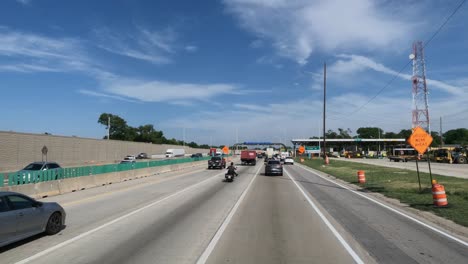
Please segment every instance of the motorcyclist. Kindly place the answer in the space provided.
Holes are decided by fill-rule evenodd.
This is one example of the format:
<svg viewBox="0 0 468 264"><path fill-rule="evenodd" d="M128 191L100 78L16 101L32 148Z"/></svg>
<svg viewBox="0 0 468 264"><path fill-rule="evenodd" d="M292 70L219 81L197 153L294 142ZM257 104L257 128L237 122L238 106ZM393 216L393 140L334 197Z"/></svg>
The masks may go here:
<svg viewBox="0 0 468 264"><path fill-rule="evenodd" d="M227 170L228 170L227 174L237 176L239 175L236 173L236 167L234 166L234 162L231 162L230 166L228 166Z"/></svg>

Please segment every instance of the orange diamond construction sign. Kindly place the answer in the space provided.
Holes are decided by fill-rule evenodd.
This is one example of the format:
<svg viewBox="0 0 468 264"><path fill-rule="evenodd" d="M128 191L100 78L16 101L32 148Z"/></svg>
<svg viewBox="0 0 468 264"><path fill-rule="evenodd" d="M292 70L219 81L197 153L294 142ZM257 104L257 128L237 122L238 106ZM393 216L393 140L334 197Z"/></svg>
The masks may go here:
<svg viewBox="0 0 468 264"><path fill-rule="evenodd" d="M418 126L418 127L414 128L412 135L408 138L407 142L421 155L425 153L432 142L433 140L432 136L425 131L425 130Z"/></svg>
<svg viewBox="0 0 468 264"><path fill-rule="evenodd" d="M305 150L304 146L300 146L298 150L300 154L304 153L305 151Z"/></svg>

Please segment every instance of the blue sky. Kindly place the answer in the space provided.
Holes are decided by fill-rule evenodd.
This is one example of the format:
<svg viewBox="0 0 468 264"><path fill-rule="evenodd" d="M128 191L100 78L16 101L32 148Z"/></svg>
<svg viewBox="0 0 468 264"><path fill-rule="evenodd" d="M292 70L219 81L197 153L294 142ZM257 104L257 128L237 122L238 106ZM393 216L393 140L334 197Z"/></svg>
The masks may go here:
<svg viewBox="0 0 468 264"><path fill-rule="evenodd" d="M236 130L240 141L285 141L292 138L317 136L321 130L323 62L328 64L328 129L349 128L353 131L360 127L375 126L394 132L411 127L411 67L406 68L379 96L368 102L407 62L413 41L428 39L461 1L451 0L444 1L310 0L138 1L128 0L97 1L6 0L0 3L0 80L3 100L0 109L5 114L0 125L0 130L102 138L106 129L96 122L103 111L120 115L132 125L152 124L167 136L182 139L184 127L187 140L199 143L232 144L236 139ZM468 120L468 32L467 25L468 5L464 5L425 49L432 130L439 130L439 116L444 117L443 130L468 126Z"/></svg>

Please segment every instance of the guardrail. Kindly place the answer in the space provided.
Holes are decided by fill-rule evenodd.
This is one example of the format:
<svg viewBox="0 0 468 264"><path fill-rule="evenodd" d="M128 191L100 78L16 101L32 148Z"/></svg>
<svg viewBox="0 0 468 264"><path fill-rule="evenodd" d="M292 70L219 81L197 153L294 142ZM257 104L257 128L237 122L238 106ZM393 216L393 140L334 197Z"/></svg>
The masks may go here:
<svg viewBox="0 0 468 264"><path fill-rule="evenodd" d="M188 158L164 160L140 162L120 164L113 164L94 166L88 166L68 168L64 168L41 171L21 172L17 172L5 173L4 175L0 174L0 176L4 176L5 180L8 180L8 186L22 185L64 179L88 176L108 173L112 173L161 166L173 165L183 163L208 160L212 157L201 157L199 158ZM4 180L0 178L0 187L4 186Z"/></svg>

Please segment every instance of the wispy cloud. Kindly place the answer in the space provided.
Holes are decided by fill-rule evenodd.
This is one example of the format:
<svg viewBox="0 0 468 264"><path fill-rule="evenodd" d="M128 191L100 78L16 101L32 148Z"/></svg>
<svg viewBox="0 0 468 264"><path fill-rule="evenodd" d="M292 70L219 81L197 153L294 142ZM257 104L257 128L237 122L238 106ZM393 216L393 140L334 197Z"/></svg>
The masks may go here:
<svg viewBox="0 0 468 264"><path fill-rule="evenodd" d="M63 71L61 69L53 68L49 67L45 65L37 65L31 64L17 63L19 64L5 65L0 65L0 72L19 72L23 73L42 72L59 72Z"/></svg>
<svg viewBox="0 0 468 264"><path fill-rule="evenodd" d="M29 3L33 0L16 0L17 2L21 4L26 5L31 4Z"/></svg>
<svg viewBox="0 0 468 264"><path fill-rule="evenodd" d="M86 90L82 89L83 90L78 90L78 93L85 95L96 97L99 97L108 99L112 99L116 100L129 102L134 103L138 103L138 101L133 100L129 99L119 96L108 94L98 92L90 90Z"/></svg>
<svg viewBox="0 0 468 264"><path fill-rule="evenodd" d="M260 48L264 46L264 42L262 41L263 40L257 39L253 41L252 41L249 46L251 48L256 49Z"/></svg>
<svg viewBox="0 0 468 264"><path fill-rule="evenodd" d="M352 1L344 0L299 0L295 1L283 0L266 1L262 0L225 0L228 11L237 17L242 27L256 35L260 39L270 40L279 55L296 61L300 64L305 64L314 51L334 52L338 50L368 50L388 48L392 49L396 44L405 43L420 22L416 23L408 20L413 16L406 16L405 9L400 3L395 3L372 0L356 0Z"/></svg>
<svg viewBox="0 0 468 264"><path fill-rule="evenodd" d="M370 58L364 56L356 55L346 55L342 54L337 56L338 60L329 67L328 69L330 73L335 76L341 76L347 80L346 76L350 74L354 74L370 70L390 75L397 76L401 79L406 80L411 80L412 76L408 74L398 74L398 72ZM449 84L445 82L440 81L431 79L426 79L428 85L430 89L435 88L450 94L457 95L466 95L466 89Z"/></svg>
<svg viewBox="0 0 468 264"><path fill-rule="evenodd" d="M242 109L245 109L255 111L268 111L271 109L262 106L249 104L234 104L234 107Z"/></svg>
<svg viewBox="0 0 468 264"><path fill-rule="evenodd" d="M92 73L94 74L100 71L97 66L87 55L80 40L72 38L52 38L30 33L12 30L6 27L0 27L0 57L4 58L0 64L0 70L5 71L14 71L26 73L37 72L60 72L79 71Z"/></svg>
<svg viewBox="0 0 468 264"><path fill-rule="evenodd" d="M188 52L196 52L198 49L198 47L194 45L186 45L184 49Z"/></svg>
<svg viewBox="0 0 468 264"><path fill-rule="evenodd" d="M170 57L171 54L175 53L175 47L176 33L170 28L160 31L152 31L143 27L136 27L136 32L129 34L117 33L107 28L100 28L94 30L96 37L98 40L98 46L107 51L115 54L149 62L155 64L166 64L172 61Z"/></svg>
<svg viewBox="0 0 468 264"><path fill-rule="evenodd" d="M194 102L207 101L222 95L242 95L251 91L246 90L242 90L239 86L231 84L215 83L208 84L171 82L158 80L148 80L134 79L114 76L110 78L100 80L102 89L105 94L109 94L144 102L161 102L180 105L190 105Z"/></svg>

